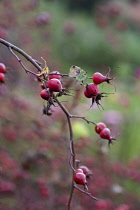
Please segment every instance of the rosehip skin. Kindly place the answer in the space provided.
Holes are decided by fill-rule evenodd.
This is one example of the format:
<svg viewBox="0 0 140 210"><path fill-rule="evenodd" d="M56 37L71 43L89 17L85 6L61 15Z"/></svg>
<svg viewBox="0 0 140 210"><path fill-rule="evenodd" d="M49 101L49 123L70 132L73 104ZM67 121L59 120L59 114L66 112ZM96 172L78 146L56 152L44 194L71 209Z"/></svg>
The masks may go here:
<svg viewBox="0 0 140 210"><path fill-rule="evenodd" d="M4 64L2 63L0 63L0 73L5 73L6 72L6 68Z"/></svg>
<svg viewBox="0 0 140 210"><path fill-rule="evenodd" d="M85 174L80 172L79 174L79 172L74 174L74 179L75 183L82 185L85 185L87 183Z"/></svg>
<svg viewBox="0 0 140 210"><path fill-rule="evenodd" d="M82 170L85 175L89 175L90 171L88 167L84 166L80 166L80 170L81 168Z"/></svg>
<svg viewBox="0 0 140 210"><path fill-rule="evenodd" d="M87 92L86 88L85 87L84 93L85 97L90 98L94 97L93 96Z"/></svg>
<svg viewBox="0 0 140 210"><path fill-rule="evenodd" d="M83 171L80 167L79 169L76 169L76 173L83 173Z"/></svg>
<svg viewBox="0 0 140 210"><path fill-rule="evenodd" d="M48 88L49 88L51 92L60 92L62 89L62 85L60 81L61 80L56 79L52 79L48 81Z"/></svg>
<svg viewBox="0 0 140 210"><path fill-rule="evenodd" d="M52 75L50 74L49 76L49 80L53 79L57 79L60 80L61 78L61 74L60 76L58 71L54 71L50 73L54 73ZM57 74L54 74L55 73Z"/></svg>
<svg viewBox="0 0 140 210"><path fill-rule="evenodd" d="M112 138L110 135L110 129L109 128L105 128L100 132L100 136L101 138L111 140Z"/></svg>
<svg viewBox="0 0 140 210"><path fill-rule="evenodd" d="M98 85L91 83L89 84L87 84L86 89L87 93L92 96L95 96L99 94L99 89Z"/></svg>
<svg viewBox="0 0 140 210"><path fill-rule="evenodd" d="M103 76L101 73L97 72L95 74L94 72L92 79L95 85L96 84L97 85L102 83L105 82L109 83L109 81L113 78L108 78L107 76Z"/></svg>
<svg viewBox="0 0 140 210"><path fill-rule="evenodd" d="M5 77L6 76L2 73L0 73L0 83L4 83Z"/></svg>
<svg viewBox="0 0 140 210"><path fill-rule="evenodd" d="M50 98L50 94L48 90L46 89L45 89L40 92L40 96L45 100L48 100Z"/></svg>
<svg viewBox="0 0 140 210"><path fill-rule="evenodd" d="M108 145L109 147L112 142L112 140L117 140L113 137L111 137L110 133L110 129L106 128L105 128L100 132L100 136L101 138L109 140Z"/></svg>
<svg viewBox="0 0 140 210"><path fill-rule="evenodd" d="M100 122L101 123L97 123L97 126L96 124L95 129L96 133L100 134L101 131L105 128L106 128L106 125L104 123Z"/></svg>

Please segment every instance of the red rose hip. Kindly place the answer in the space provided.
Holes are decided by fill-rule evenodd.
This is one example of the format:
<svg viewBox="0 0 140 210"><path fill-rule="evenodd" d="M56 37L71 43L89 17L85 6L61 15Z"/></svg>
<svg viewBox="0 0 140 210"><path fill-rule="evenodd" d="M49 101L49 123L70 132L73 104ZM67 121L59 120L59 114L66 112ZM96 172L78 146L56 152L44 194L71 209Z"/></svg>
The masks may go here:
<svg viewBox="0 0 140 210"><path fill-rule="evenodd" d="M83 173L83 170L81 168L77 168L79 169L76 169L76 173Z"/></svg>
<svg viewBox="0 0 140 210"><path fill-rule="evenodd" d="M110 129L109 128L105 128L100 132L100 136L101 138L110 140L112 138L110 134Z"/></svg>
<svg viewBox="0 0 140 210"><path fill-rule="evenodd" d="M91 83L89 84L87 84L86 88L87 94L92 95L90 96L95 96L99 94L99 89L98 85Z"/></svg>
<svg viewBox="0 0 140 210"><path fill-rule="evenodd" d="M53 73L49 75L49 80L54 79L59 79L60 81L61 77L61 76L59 72L58 71L54 71L50 73Z"/></svg>
<svg viewBox="0 0 140 210"><path fill-rule="evenodd" d="M106 128L106 125L104 123L100 122L96 124L98 125L95 126L95 129L96 133L100 134L101 131L105 128Z"/></svg>
<svg viewBox="0 0 140 210"><path fill-rule="evenodd" d="M102 83L105 82L109 83L111 79L112 80L114 78L109 78L107 74L107 76L105 76L98 72L96 72L95 74L94 72L92 79L95 85L96 83L97 85Z"/></svg>
<svg viewBox="0 0 140 210"><path fill-rule="evenodd" d="M110 143L111 144L113 140L117 140L115 138L111 136L110 131L110 129L109 128L105 128L100 132L100 136L101 138L109 140L108 144L110 147Z"/></svg>
<svg viewBox="0 0 140 210"><path fill-rule="evenodd" d="M81 165L79 169L82 169L83 172L87 177L90 173L91 175L91 173L88 167L83 165L82 166Z"/></svg>
<svg viewBox="0 0 140 210"><path fill-rule="evenodd" d="M86 89L85 87L84 93L85 97L90 98L94 97L86 91L88 90Z"/></svg>
<svg viewBox="0 0 140 210"><path fill-rule="evenodd" d="M0 73L5 73L6 72L6 68L4 64L2 63L0 63Z"/></svg>
<svg viewBox="0 0 140 210"><path fill-rule="evenodd" d="M51 92L60 92L62 89L62 85L60 81L61 80L56 79L52 79L48 81L48 88L49 88Z"/></svg>
<svg viewBox="0 0 140 210"><path fill-rule="evenodd" d="M2 73L0 73L0 83L4 83L5 77L6 76Z"/></svg>
<svg viewBox="0 0 140 210"><path fill-rule="evenodd" d="M86 175L84 173L80 172L74 174L74 179L75 183L82 185L86 185L87 183L86 179Z"/></svg>
<svg viewBox="0 0 140 210"><path fill-rule="evenodd" d="M50 98L50 94L48 90L47 89L43 89L40 93L40 95L44 100L48 100Z"/></svg>

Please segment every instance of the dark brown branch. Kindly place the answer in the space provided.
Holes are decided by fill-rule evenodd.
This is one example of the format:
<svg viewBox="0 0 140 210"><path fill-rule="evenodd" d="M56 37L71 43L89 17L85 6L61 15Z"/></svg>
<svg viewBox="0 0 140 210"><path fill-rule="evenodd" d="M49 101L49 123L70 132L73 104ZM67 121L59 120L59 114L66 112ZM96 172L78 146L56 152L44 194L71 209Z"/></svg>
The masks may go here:
<svg viewBox="0 0 140 210"><path fill-rule="evenodd" d="M79 118L85 120L88 124L91 123L95 125L97 125L95 122L88 120L84 117L75 115L70 115L71 118Z"/></svg>
<svg viewBox="0 0 140 210"><path fill-rule="evenodd" d="M5 40L0 38L0 43L1 43L8 47L9 48L13 49L14 50L20 54L33 64L40 72L42 69L36 60L35 60L30 56L22 50L16 46L10 43Z"/></svg>
<svg viewBox="0 0 140 210"><path fill-rule="evenodd" d="M95 200L99 200L99 199L93 196L92 195L91 193L81 189L82 188L79 188L74 182L74 187L82 193L83 193L87 195L93 199Z"/></svg>
<svg viewBox="0 0 140 210"><path fill-rule="evenodd" d="M69 127L70 137L70 154L69 163L72 169L72 182L70 195L68 203L68 210L70 210L70 207L74 191L74 180L75 164L75 155L74 146L73 139L74 141L73 132L71 121L71 116L70 114L63 104L59 101L57 97L55 97L55 99L58 104L65 114L66 115Z"/></svg>
<svg viewBox="0 0 140 210"><path fill-rule="evenodd" d="M57 96L55 99L57 103L58 103L60 107L66 115L67 117L69 127L70 135L70 165L73 170L72 183L71 191L68 204L68 210L70 210L70 205L71 203L74 190L74 188L78 189L81 192L87 195L93 199L95 200L99 200L96 197L92 196L92 194L86 191L81 189L74 183L74 178L73 180L75 169L75 154L74 150L73 137L73 132L71 122L71 120L69 119L74 118L79 118L85 120L88 124L91 123L95 125L98 125L95 122L88 120L84 117L73 115L71 115L61 102L57 99ZM72 159L72 166L71 163L71 157Z"/></svg>
<svg viewBox="0 0 140 210"><path fill-rule="evenodd" d="M35 73L26 68L22 61L21 60L17 55L18 54L14 53L15 52L11 49L15 49L16 46L15 46L10 43L9 42L6 46L7 46L9 50L16 58L21 65L27 74L28 73L33 74L35 76L41 81L45 81L46 83L46 80L42 78L38 77L37 73ZM30 61L32 63L31 61L33 60L38 63L39 62L35 60L29 56L31 58L27 60ZM24 54L28 55L23 51L21 50L23 52L22 56L23 55L24 58ZM0 43L2 43L4 42L1 42L2 38L1 40L0 38ZM6 42L5 39L4 41ZM9 44L10 46L7 45ZM13 46L15 47L10 47ZM19 47L18 49L20 50Z"/></svg>
<svg viewBox="0 0 140 210"><path fill-rule="evenodd" d="M10 51L16 58L24 69L26 73L30 73L36 76L37 78L37 74L31 71L26 68L21 60L13 51L11 47L8 47Z"/></svg>

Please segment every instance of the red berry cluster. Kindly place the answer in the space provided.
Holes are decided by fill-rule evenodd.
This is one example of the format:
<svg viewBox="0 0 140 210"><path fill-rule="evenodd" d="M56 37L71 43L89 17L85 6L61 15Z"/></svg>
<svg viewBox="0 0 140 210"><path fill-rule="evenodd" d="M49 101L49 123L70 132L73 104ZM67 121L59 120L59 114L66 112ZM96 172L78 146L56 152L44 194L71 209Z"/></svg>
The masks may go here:
<svg viewBox="0 0 140 210"><path fill-rule="evenodd" d="M4 83L5 79L5 77L4 73L6 73L6 66L2 63L0 63L0 83Z"/></svg>
<svg viewBox="0 0 140 210"><path fill-rule="evenodd" d="M101 73L98 72L94 73L92 77L93 83L87 84L84 90L84 95L88 98L92 98L92 106L95 101L97 104L98 105L102 105L98 102L100 101L102 97L106 97L103 95L107 93L100 93L99 91L99 87L98 85L104 82L107 82L109 85L110 81L111 80L114 78L109 78L109 73L105 76L104 77Z"/></svg>
<svg viewBox="0 0 140 210"><path fill-rule="evenodd" d="M82 165L77 169L76 170L74 176L74 180L76 184L84 185L85 189L89 189L87 187L87 180L85 179L89 178L90 175L92 175L92 173L87 166Z"/></svg>
<svg viewBox="0 0 140 210"><path fill-rule="evenodd" d="M48 80L47 82L43 82L41 85L41 86L43 89L40 93L40 95L43 99L48 101L51 96L52 98L53 92L61 92L63 88L62 87L61 80L60 82L61 76L59 73L60 72L55 72L57 71L53 72L51 72L53 73L48 76Z"/></svg>
<svg viewBox="0 0 140 210"><path fill-rule="evenodd" d="M111 133L109 128L107 128L105 124L101 122L97 123L97 125L95 127L96 134L97 132L99 134L101 138L109 140L108 144L110 145L111 142L112 144L112 140L117 140L111 136Z"/></svg>

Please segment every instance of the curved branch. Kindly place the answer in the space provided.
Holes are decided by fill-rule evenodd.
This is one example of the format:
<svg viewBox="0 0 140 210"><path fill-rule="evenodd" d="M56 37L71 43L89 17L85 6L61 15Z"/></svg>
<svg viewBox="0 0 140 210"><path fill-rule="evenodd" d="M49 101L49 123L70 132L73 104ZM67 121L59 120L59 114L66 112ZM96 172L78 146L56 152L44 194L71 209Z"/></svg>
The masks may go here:
<svg viewBox="0 0 140 210"><path fill-rule="evenodd" d="M74 183L74 187L82 193L86 194L87 195L93 199L95 200L99 200L99 199L93 196L92 195L92 194L84 190L83 190L80 188L75 184Z"/></svg>
<svg viewBox="0 0 140 210"><path fill-rule="evenodd" d="M0 43L1 43L9 48L13 49L14 50L20 54L24 57L30 62L40 71L42 70L42 69L36 60L35 60L30 56L22 50L16 46L3 39L0 38Z"/></svg>
<svg viewBox="0 0 140 210"><path fill-rule="evenodd" d="M8 47L9 50L16 58L24 69L26 73L30 73L37 77L37 74L31 71L26 68L21 60L13 51L11 47Z"/></svg>
<svg viewBox="0 0 140 210"><path fill-rule="evenodd" d="M69 163L72 169L72 179L71 190L68 203L67 206L68 204L68 210L70 210L70 207L74 191L74 180L75 164L75 153L73 139L74 141L73 131L71 121L71 116L70 114L63 104L59 101L57 97L54 97L56 101L65 114L66 115L69 127L70 139L70 154ZM71 162L72 160L72 164Z"/></svg>
<svg viewBox="0 0 140 210"><path fill-rule="evenodd" d="M97 126L97 123L94 122L86 119L85 117L74 115L70 115L71 118L79 118L85 120L88 124L91 123Z"/></svg>

